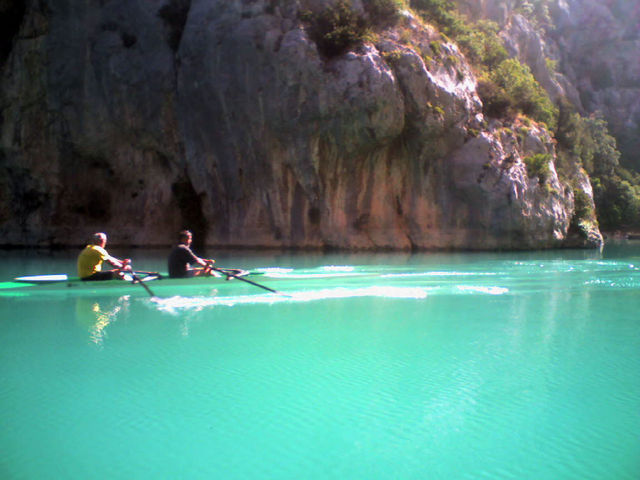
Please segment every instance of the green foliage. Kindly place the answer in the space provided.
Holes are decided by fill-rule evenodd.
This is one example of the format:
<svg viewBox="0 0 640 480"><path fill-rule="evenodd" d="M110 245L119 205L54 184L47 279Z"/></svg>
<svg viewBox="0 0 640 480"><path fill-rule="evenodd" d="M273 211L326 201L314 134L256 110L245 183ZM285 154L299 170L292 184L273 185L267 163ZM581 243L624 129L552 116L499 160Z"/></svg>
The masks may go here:
<svg viewBox="0 0 640 480"><path fill-rule="evenodd" d="M498 118L503 118L508 116L512 116L515 112L512 100L504 89L500 87L492 80L488 77L481 77L478 81L477 91L483 103L483 113L489 117Z"/></svg>
<svg viewBox="0 0 640 480"><path fill-rule="evenodd" d="M490 78L499 88L503 89L512 105L518 110L538 121L546 124L549 129L554 130L557 125L558 110L540 85L533 76L528 66L522 64L516 59L507 59L499 64L497 68L491 72Z"/></svg>
<svg viewBox="0 0 640 480"><path fill-rule="evenodd" d="M573 188L574 196L574 214L573 221L577 223L584 220L589 220L594 218L594 213L590 198L585 191L579 188Z"/></svg>
<svg viewBox="0 0 640 480"><path fill-rule="evenodd" d="M489 70L494 68L508 58L508 54L498 34L498 25L494 22L482 20L474 24L474 28L469 28L462 32L457 39L459 45L467 57L473 64L480 65Z"/></svg>
<svg viewBox="0 0 640 480"><path fill-rule="evenodd" d="M521 126L517 131L517 137L519 141L520 145L523 145L530 132L530 128L526 126Z"/></svg>
<svg viewBox="0 0 640 480"><path fill-rule="evenodd" d="M440 56L442 52L442 48L440 43L436 41L431 41L429 45L435 56Z"/></svg>
<svg viewBox="0 0 640 480"><path fill-rule="evenodd" d="M395 24L399 18L401 9L404 8L404 4L403 0L366 0L362 3L372 25L377 26L386 26Z"/></svg>
<svg viewBox="0 0 640 480"><path fill-rule="evenodd" d="M557 60L553 60L549 58L545 58L545 61L547 69L550 72L557 72L558 62Z"/></svg>
<svg viewBox="0 0 640 480"><path fill-rule="evenodd" d="M552 157L550 154L545 154L539 153L525 158L524 160L529 178L538 177L539 183L541 185L545 185L551 173L550 164Z"/></svg>
<svg viewBox="0 0 640 480"><path fill-rule="evenodd" d="M353 7L351 0L337 0L332 4L319 11L308 11L301 14L301 19L308 24L309 33L323 55L330 57L337 56L353 48L364 41L371 38L373 29L388 26L398 22L400 10L404 5L403 0L368 0L364 2L364 14L358 13Z"/></svg>
<svg viewBox="0 0 640 480"><path fill-rule="evenodd" d="M395 51L383 52L383 54L382 54L385 61L390 62L394 62L399 61L402 57L402 52L397 50L393 50Z"/></svg>
<svg viewBox="0 0 640 480"><path fill-rule="evenodd" d="M598 177L592 179L594 191L594 198L598 214L598 219L602 228L609 231L633 225L638 225L640 218L640 187L620 178L617 174L609 177L598 178Z"/></svg>
<svg viewBox="0 0 640 480"><path fill-rule="evenodd" d="M604 177L613 175L619 164L620 153L617 148L615 139L608 132L607 124L600 114L595 114L588 117L583 117L573 111L567 104L562 104L559 127L556 137L560 146L579 159L581 163L590 176Z"/></svg>
<svg viewBox="0 0 640 480"><path fill-rule="evenodd" d="M507 58L508 55L501 40L498 35L498 25L494 22L483 20L473 24L467 23L458 13L453 2L449 0L411 0L409 5L428 20L436 24L444 34L453 37L472 63L486 67L492 68Z"/></svg>
<svg viewBox="0 0 640 480"><path fill-rule="evenodd" d="M549 0L515 0L514 10L527 18L531 23L540 27L548 27L552 25L551 15L549 9Z"/></svg>
<svg viewBox="0 0 640 480"><path fill-rule="evenodd" d="M315 42L320 52L328 57L333 57L339 55L352 48L363 40L366 33L366 24L364 18L356 13L352 8L350 0L338 0L332 5L317 13L307 12L302 15L302 19L310 25L309 31L310 35Z"/></svg>
<svg viewBox="0 0 640 480"><path fill-rule="evenodd" d="M450 0L410 0L409 5L428 20L438 25L443 32L454 37L467 29L466 25L457 13L454 2Z"/></svg>
<svg viewBox="0 0 640 480"><path fill-rule="evenodd" d="M402 29L400 33L400 40L403 44L408 45L412 43L413 39L413 32L409 29Z"/></svg>
<svg viewBox="0 0 640 480"><path fill-rule="evenodd" d="M431 102L427 102L427 107L436 115L440 117L444 117L445 113L444 109L441 106L437 105L434 106Z"/></svg>
<svg viewBox="0 0 640 480"><path fill-rule="evenodd" d="M566 100L562 99L559 103L558 127L555 134L555 137L558 142L558 146L563 150L568 152L576 156L579 156L576 150L578 147L579 135L577 135L578 126L582 118L579 114L577 114L574 106Z"/></svg>
<svg viewBox="0 0 640 480"><path fill-rule="evenodd" d="M479 76L478 93L483 102L483 111L488 116L499 118L512 116L519 112L547 125L552 132L557 124L557 109L544 90L536 80L527 66L522 64L516 59L510 59L499 35L499 26L494 22L484 20L471 24L467 23L457 12L454 3L450 0L411 0L409 5L429 20L436 24L448 35L453 36L467 57L478 70ZM529 2L521 2L521 8L528 10L531 6L531 15L539 10L535 4L544 0L533 0ZM432 43L432 50L438 55L440 50ZM544 7L540 6L540 12L544 12Z"/></svg>
<svg viewBox="0 0 640 480"><path fill-rule="evenodd" d="M615 140L608 132L607 126L601 116L581 117L566 101L555 106L528 68L515 59L510 59L499 36L498 26L490 21L467 22L458 13L453 0L409 0L410 6L427 20L440 28L444 39L448 34L455 40L475 68L478 78L478 93L483 103L483 112L487 117L500 118L514 117L520 112L528 126L527 117L546 124L558 142L558 171L570 176L576 163L583 166L591 178L594 189L594 196L599 224L606 229L619 228L625 225L640 225L640 175L625 170L619 164L620 154ZM553 0L514 0L514 8L536 26L547 29L552 27L549 8ZM550 167L548 155L535 155L525 160L529 176L539 178L540 184L546 187ZM594 214L589 199L584 191L574 187L576 202L575 221L590 222ZM596 88L607 88L612 82L612 74L607 64L592 71L590 80ZM557 62L548 59L546 63L549 71L556 71ZM441 56L440 44L431 43L436 56ZM527 134L522 128L518 133L521 139ZM638 142L633 139L624 144L634 145Z"/></svg>
<svg viewBox="0 0 640 480"><path fill-rule="evenodd" d="M561 102L558 131L556 135L559 149L563 155L572 157L584 167L591 179L599 225L606 230L613 230L638 225L640 221L640 175L625 169L619 165L620 153L617 148L615 139L609 134L607 125L601 115L593 115L589 117L581 117L567 102Z"/></svg>

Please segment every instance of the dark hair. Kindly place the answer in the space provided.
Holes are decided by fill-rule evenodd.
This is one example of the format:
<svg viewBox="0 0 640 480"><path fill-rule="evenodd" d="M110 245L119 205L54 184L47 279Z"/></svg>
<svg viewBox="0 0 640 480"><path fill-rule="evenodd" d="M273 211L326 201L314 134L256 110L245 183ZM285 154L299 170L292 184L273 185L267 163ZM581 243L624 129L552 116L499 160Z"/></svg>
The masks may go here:
<svg viewBox="0 0 640 480"><path fill-rule="evenodd" d="M192 237L192 235L191 231L187 230L183 230L179 232L179 239L180 241L185 240L189 237Z"/></svg>

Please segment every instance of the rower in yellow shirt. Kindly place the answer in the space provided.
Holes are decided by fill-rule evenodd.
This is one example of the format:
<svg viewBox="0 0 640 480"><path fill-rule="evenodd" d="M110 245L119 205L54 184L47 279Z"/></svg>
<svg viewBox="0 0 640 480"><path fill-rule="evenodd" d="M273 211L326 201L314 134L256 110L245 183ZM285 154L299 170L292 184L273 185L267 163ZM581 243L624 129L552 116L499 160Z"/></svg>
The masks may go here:
<svg viewBox="0 0 640 480"><path fill-rule="evenodd" d="M107 237L105 233L100 232L93 234L91 243L86 246L79 255L77 261L78 276L83 280L108 280L121 278L124 271L131 271L130 259L120 260L108 254L105 248L107 241ZM102 271L102 265L105 261L115 267L113 270Z"/></svg>

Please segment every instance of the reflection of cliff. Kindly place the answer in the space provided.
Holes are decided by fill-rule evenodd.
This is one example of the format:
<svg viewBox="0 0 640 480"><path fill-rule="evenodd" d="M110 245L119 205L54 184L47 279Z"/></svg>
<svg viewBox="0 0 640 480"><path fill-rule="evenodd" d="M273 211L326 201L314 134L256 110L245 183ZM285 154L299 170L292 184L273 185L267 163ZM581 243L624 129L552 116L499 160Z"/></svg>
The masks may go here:
<svg viewBox="0 0 640 480"><path fill-rule="evenodd" d="M455 45L408 14L393 28L378 32L376 40L334 59L323 58L304 28L297 2L168 1L164 6L141 0L76 5L70 10L54 0L50 8L29 4L10 54L2 65L0 113L0 244L77 244L78 227L113 231L112 243L169 244L176 230L187 224L211 245L379 248L525 248L565 246L574 207L573 193L559 182L552 163L546 186L528 175L523 159L537 153L555 155L553 143L545 129L484 119L473 73Z"/></svg>
<svg viewBox="0 0 640 480"><path fill-rule="evenodd" d="M76 300L76 320L77 324L88 331L89 335L90 341L98 345L102 344L107 335L106 328L116 320L122 309L128 307L128 296L117 298L119 299L100 303L92 298L79 296Z"/></svg>

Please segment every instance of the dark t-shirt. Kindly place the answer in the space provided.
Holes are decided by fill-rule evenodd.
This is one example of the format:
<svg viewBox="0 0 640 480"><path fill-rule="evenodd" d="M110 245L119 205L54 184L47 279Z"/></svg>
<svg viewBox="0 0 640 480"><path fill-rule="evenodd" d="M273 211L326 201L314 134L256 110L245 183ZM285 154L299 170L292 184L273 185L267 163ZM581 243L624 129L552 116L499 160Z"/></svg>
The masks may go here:
<svg viewBox="0 0 640 480"><path fill-rule="evenodd" d="M198 257L192 252L190 248L183 244L179 244L172 249L168 259L168 264L169 276L175 278L183 278L189 276L189 264L194 264L198 263Z"/></svg>

